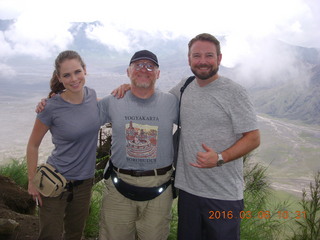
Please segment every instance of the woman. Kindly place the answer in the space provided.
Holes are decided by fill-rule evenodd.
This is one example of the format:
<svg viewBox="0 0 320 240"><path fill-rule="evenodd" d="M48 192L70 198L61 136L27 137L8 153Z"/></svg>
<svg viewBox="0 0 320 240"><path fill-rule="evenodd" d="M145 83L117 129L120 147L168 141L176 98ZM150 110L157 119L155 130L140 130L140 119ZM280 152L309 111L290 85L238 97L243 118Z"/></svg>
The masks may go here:
<svg viewBox="0 0 320 240"><path fill-rule="evenodd" d="M55 61L55 69L50 84L51 89L45 110L38 114L28 143L27 150L28 180L29 178L28 191L31 196L32 194L34 200L39 202L40 206L39 219L40 217L40 226L39 239L81 239L86 219L88 215L95 168L97 137L100 126L98 114L97 99L95 91L84 86L85 84L86 66L77 52L73 51L64 51L59 54ZM60 172L69 182L69 189L57 197L47 197L41 196L32 182L35 175L38 162L38 151L42 140L49 129L52 135L52 141L55 147L46 162L50 164ZM57 94L50 98L53 92Z"/></svg>

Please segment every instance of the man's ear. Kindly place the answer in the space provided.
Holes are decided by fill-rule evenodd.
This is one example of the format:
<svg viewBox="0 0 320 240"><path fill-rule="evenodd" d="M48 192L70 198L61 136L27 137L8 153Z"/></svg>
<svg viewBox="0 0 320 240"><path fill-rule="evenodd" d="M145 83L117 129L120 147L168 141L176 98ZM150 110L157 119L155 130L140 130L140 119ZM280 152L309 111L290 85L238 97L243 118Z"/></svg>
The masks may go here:
<svg viewBox="0 0 320 240"><path fill-rule="evenodd" d="M218 64L219 66L222 59L222 54L221 54L219 55L218 56Z"/></svg>

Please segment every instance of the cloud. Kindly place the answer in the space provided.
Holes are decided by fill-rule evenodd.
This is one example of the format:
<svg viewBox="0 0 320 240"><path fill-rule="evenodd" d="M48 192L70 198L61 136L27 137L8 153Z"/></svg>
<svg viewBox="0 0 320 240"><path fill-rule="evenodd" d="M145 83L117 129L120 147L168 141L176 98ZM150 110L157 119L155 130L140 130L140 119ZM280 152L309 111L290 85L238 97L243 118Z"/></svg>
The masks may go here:
<svg viewBox="0 0 320 240"><path fill-rule="evenodd" d="M156 3L146 0L135 1L127 0L110 1L98 0L83 1L79 0L57 1L29 0L27 4L25 0L1 0L0 13L9 16L15 15L17 20L11 29L4 32L0 39L0 56L15 54L27 54L44 58L56 54L56 52L66 48L74 41L73 37L69 31L70 22L87 22L100 21L100 25L86 29L87 38L98 41L107 46L118 51L127 51L144 36L139 34L145 32L145 36L151 41L155 38L175 38L181 36L190 38L202 32L209 32L216 36L226 36L227 42L223 49L225 64L229 66L237 65L248 53L258 56L252 51L263 52L264 43L267 39L280 40L292 44L307 47L320 47L320 9L318 0L244 0L240 1L234 0L215 1L205 0L198 2L186 0L166 0Z"/></svg>
<svg viewBox="0 0 320 240"><path fill-rule="evenodd" d="M10 44L11 52L18 54L25 54L44 58L51 56L53 50L65 49L67 45L73 41L73 37L69 31L70 23L60 19L55 12L50 11L50 7L44 2L38 6L43 9L35 14L32 5L18 17L15 23L11 27L11 28L3 33L5 40Z"/></svg>
<svg viewBox="0 0 320 240"><path fill-rule="evenodd" d="M1 5L0 6L0 13L1 19L13 19L20 15L23 11L25 7L28 3L27 1L15 0L0 0Z"/></svg>
<svg viewBox="0 0 320 240"><path fill-rule="evenodd" d="M16 72L13 69L13 68L5 64L1 63L0 64L0 79L10 79L16 76Z"/></svg>
<svg viewBox="0 0 320 240"><path fill-rule="evenodd" d="M114 25L106 23L106 25L100 24L96 26L89 26L86 30L87 38L95 40L112 48L118 51L129 50L130 48L130 42L126 34L114 26Z"/></svg>
<svg viewBox="0 0 320 240"><path fill-rule="evenodd" d="M11 48L11 47L4 34L4 32L0 32L0 52L1 52L0 57L1 55L2 59L5 59L7 55L8 58L12 53Z"/></svg>

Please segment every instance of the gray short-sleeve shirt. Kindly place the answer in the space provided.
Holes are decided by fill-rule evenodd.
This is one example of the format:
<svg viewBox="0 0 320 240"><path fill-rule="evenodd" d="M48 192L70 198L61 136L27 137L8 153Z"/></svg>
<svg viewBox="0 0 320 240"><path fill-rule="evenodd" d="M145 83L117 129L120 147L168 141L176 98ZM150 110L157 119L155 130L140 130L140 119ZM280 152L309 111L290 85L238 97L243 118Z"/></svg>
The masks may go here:
<svg viewBox="0 0 320 240"><path fill-rule="evenodd" d="M95 91L92 89L85 87L84 90L84 101L80 104L72 104L63 100L59 94L47 100L45 110L37 115L38 119L50 128L50 131L52 135L52 141L55 147L48 159L47 162L51 164L65 177L69 180L82 180L94 177L96 157L96 153L98 134L100 128L100 124L97 103L97 97Z"/></svg>
<svg viewBox="0 0 320 240"><path fill-rule="evenodd" d="M181 110L181 135L176 177L175 186L192 194L208 198L224 200L238 200L243 199L243 165L242 158L232 161L222 166L208 169L202 169L193 167L188 163L195 163L197 152L204 152L202 145L203 143L212 148L219 153L230 147L242 137L242 133L251 131L257 129L256 115L251 102L244 88L238 84L227 78L221 76L211 83L204 87L200 87L195 79L186 89L182 97ZM181 87L185 81L184 79L175 87L170 92L179 97Z"/></svg>

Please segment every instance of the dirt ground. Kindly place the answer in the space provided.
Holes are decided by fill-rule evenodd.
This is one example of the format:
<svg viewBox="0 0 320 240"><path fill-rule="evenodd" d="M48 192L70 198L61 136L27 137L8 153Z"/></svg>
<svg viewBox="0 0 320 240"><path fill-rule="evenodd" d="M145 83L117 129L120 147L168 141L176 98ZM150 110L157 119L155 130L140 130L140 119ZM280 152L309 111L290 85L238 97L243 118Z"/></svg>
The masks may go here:
<svg viewBox="0 0 320 240"><path fill-rule="evenodd" d="M38 218L35 216L28 215L16 213L8 209L7 209L0 207L0 214L1 218L5 218L14 220L19 223L19 225L16 229L13 235L9 236L1 236L0 234L0 240L33 240L37 239L38 231L39 229Z"/></svg>
<svg viewBox="0 0 320 240"><path fill-rule="evenodd" d="M37 238L39 228L38 217L34 216L35 210L35 204L29 195L26 190L23 189L17 185L10 179L4 176L0 176L0 218L6 219L10 219L14 220L19 223L19 224L15 231L11 236L7 235L6 236L0 235L0 239L7 240L15 239L16 240L33 240Z"/></svg>

